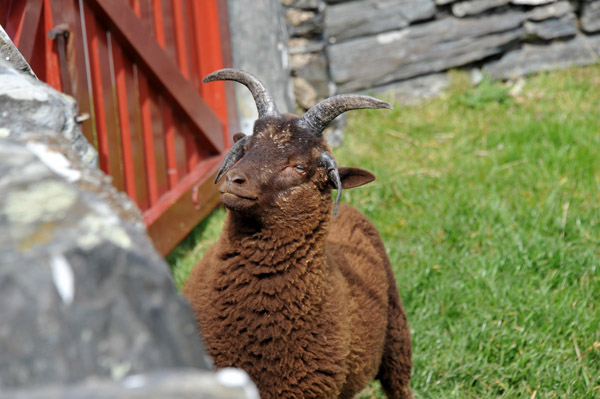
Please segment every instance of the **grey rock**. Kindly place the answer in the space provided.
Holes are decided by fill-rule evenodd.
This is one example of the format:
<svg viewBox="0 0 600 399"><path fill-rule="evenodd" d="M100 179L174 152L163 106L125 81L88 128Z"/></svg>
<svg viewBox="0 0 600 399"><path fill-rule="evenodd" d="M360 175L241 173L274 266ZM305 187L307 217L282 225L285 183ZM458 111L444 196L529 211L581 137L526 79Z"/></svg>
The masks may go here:
<svg viewBox="0 0 600 399"><path fill-rule="evenodd" d="M313 88L317 97L322 99L332 94L330 91L329 76L327 68L327 61L325 55L322 53L310 53L306 54L299 54L291 57L292 68L294 76L302 78Z"/></svg>
<svg viewBox="0 0 600 399"><path fill-rule="evenodd" d="M581 23L582 30L589 33L598 32L600 31L600 1L587 1L582 4Z"/></svg>
<svg viewBox="0 0 600 399"><path fill-rule="evenodd" d="M0 59L1 59L9 63L16 69L22 72L24 72L34 77L35 77L35 74L29 65L21 54L14 45L12 41L1 25L0 26Z"/></svg>
<svg viewBox="0 0 600 399"><path fill-rule="evenodd" d="M187 369L171 369L163 371L130 376L118 382L102 379L89 380L83 383L65 386L47 386L39 388L16 390L0 393L0 397L4 399L102 399L106 398L123 399L161 399L165 398L174 399L259 399L257 389L244 372L240 370L224 369L213 373Z"/></svg>
<svg viewBox="0 0 600 399"><path fill-rule="evenodd" d="M369 94L377 96L398 104L405 105L416 105L426 100L438 97L447 89L450 83L450 79L447 74L442 73L438 74L433 74L415 78L405 81L398 82L383 86L376 87L365 91L365 94Z"/></svg>
<svg viewBox="0 0 600 399"><path fill-rule="evenodd" d="M599 62L600 48L600 35L590 36L579 35L572 40L565 42L559 42L548 45L525 45L522 49L507 53L498 61L488 64L485 68L485 73L494 79L509 79L514 80L520 77L534 73L569 67L575 65L587 65Z"/></svg>
<svg viewBox="0 0 600 399"><path fill-rule="evenodd" d="M346 126L347 118L346 114L342 114L336 118L330 124L323 132L324 136L325 137L330 148L339 148L343 144L343 140L344 130Z"/></svg>
<svg viewBox="0 0 600 399"><path fill-rule="evenodd" d="M398 4L401 6L400 11L402 14L411 24L432 18L435 16L436 8L433 0L398 0Z"/></svg>
<svg viewBox="0 0 600 399"><path fill-rule="evenodd" d="M436 5L440 6L448 4L450 4L456 1L457 0L435 0Z"/></svg>
<svg viewBox="0 0 600 399"><path fill-rule="evenodd" d="M403 80L446 70L450 68L462 66L503 52L506 46L523 38L525 33L522 24L526 15L522 12L511 12L478 18L460 19L453 17L447 17L430 23L417 25L405 29L353 40L328 46L328 55L330 66L330 73L340 92L346 92L384 85L394 81Z"/></svg>
<svg viewBox="0 0 600 399"><path fill-rule="evenodd" d="M432 0L360 0L327 7L325 22L327 39L333 43L356 37L376 34L382 32L403 28L414 22L431 18L435 13L435 6Z"/></svg>
<svg viewBox="0 0 600 399"><path fill-rule="evenodd" d="M288 25L288 29L290 37L307 36L311 36L313 37L318 36L323 33L324 26L324 17L322 13L312 10L303 10L295 8L291 8L286 11L286 21Z"/></svg>
<svg viewBox="0 0 600 399"><path fill-rule="evenodd" d="M319 52L323 51L326 45L324 41L319 39L299 38L291 38L288 43L288 51L291 56L298 54L311 53Z"/></svg>
<svg viewBox="0 0 600 399"><path fill-rule="evenodd" d="M227 0L233 62L233 67L247 71L257 76L270 91L281 112L293 112L295 108L295 102L288 61L288 52L287 45L289 37L282 6L280 0L267 0L263 1L249 0ZM254 122L258 114L254 100L248 89L239 84L234 84L240 130L246 134L251 134Z"/></svg>
<svg viewBox="0 0 600 399"><path fill-rule="evenodd" d="M510 0L471 0L467 1L463 1L456 3L452 4L452 14L458 17L463 17L467 16L476 15L491 9L503 6L508 4Z"/></svg>
<svg viewBox="0 0 600 399"><path fill-rule="evenodd" d="M117 379L132 374L169 367L210 367L191 309L176 291L168 266L154 248L145 231L139 211L127 197L112 187L109 177L82 160L81 154L73 148L73 135L81 135L73 120L73 102L39 81L18 72L4 64L0 67L0 240L0 390L83 381L91 376Z"/></svg>
<svg viewBox="0 0 600 399"><path fill-rule="evenodd" d="M306 110L310 108L317 103L317 95L316 91L313 86L308 83L304 78L300 77L294 77L293 80L294 88L294 92L298 106L304 110Z"/></svg>
<svg viewBox="0 0 600 399"><path fill-rule="evenodd" d="M544 6L536 7L530 11L526 15L528 20L533 21L539 21L551 18L558 18L563 16L569 14L573 13L573 8L568 1L559 1L559 2Z"/></svg>
<svg viewBox="0 0 600 399"><path fill-rule="evenodd" d="M282 0L282 4L289 7L293 7L303 9L318 9L323 7L324 5L323 0Z"/></svg>
<svg viewBox="0 0 600 399"><path fill-rule="evenodd" d="M535 6L547 4L555 2L557 0L511 0L511 3L516 5L520 5Z"/></svg>
<svg viewBox="0 0 600 399"><path fill-rule="evenodd" d="M479 68L472 68L470 72L470 80L472 85L475 86L479 85L483 80L484 78L483 71Z"/></svg>
<svg viewBox="0 0 600 399"><path fill-rule="evenodd" d="M576 24L576 17L572 12L559 18L552 18L537 22L526 21L524 26L528 35L536 37L543 40L552 40L562 38L575 36L578 32Z"/></svg>
<svg viewBox="0 0 600 399"><path fill-rule="evenodd" d="M41 129L59 132L69 141L82 161L93 167L97 166L98 156L96 151L83 136L75 120L77 113L77 107L74 99L55 90L48 86L21 74L0 59L0 111L0 126L15 132L30 132Z"/></svg>

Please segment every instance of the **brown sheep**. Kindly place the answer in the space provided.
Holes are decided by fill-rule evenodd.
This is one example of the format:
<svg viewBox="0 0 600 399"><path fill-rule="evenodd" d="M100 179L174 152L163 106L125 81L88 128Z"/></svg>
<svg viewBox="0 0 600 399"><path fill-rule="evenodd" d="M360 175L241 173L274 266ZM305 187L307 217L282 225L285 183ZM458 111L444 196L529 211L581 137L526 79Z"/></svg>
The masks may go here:
<svg viewBox="0 0 600 399"><path fill-rule="evenodd" d="M266 89L255 77L243 71L224 69L211 74L203 81L234 80L247 86L254 96L259 112L252 136L236 135L236 142L224 161L215 181L226 175L220 189L222 202L229 211L223 231L218 241L194 268L182 291L194 309L209 352L218 368L235 366L245 370L257 385L262 398L351 398L371 380L378 377L389 399L413 397L409 385L412 365L410 332L387 255L376 229L361 213L347 205L339 206L339 215L332 218L332 188L339 190L333 213L337 214L341 190L366 184L375 178L370 172L356 168L337 168L321 132L336 116L350 109L365 108L392 108L386 103L368 96L338 95L317 104L302 117L279 113Z"/></svg>

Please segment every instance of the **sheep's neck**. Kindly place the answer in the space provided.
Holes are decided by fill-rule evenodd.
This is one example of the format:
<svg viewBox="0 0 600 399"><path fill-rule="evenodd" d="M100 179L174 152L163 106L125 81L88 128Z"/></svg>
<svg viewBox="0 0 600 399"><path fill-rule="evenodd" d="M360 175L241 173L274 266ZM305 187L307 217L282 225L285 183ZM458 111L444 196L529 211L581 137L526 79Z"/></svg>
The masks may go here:
<svg viewBox="0 0 600 399"><path fill-rule="evenodd" d="M283 273L291 269L322 268L324 263L324 250L330 216L329 211L322 211L302 221L279 223L266 226L254 224L230 212L226 229L229 237L231 252L228 256L238 256L245 265L247 271L255 275L263 275Z"/></svg>

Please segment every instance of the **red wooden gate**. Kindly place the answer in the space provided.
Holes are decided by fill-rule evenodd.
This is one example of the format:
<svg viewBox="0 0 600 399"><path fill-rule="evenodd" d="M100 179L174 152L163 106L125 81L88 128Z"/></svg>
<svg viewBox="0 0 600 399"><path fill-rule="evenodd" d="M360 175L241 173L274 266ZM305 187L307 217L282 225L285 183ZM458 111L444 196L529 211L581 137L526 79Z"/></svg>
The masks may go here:
<svg viewBox="0 0 600 399"><path fill-rule="evenodd" d="M150 234L159 252L166 254L218 203L218 193L212 181L223 155L230 143L228 127L234 123L230 118L235 114L226 104L233 104L222 81L203 86L200 79L207 74L230 64L229 39L225 0L0 0L0 22L40 79L75 98L82 114L89 114L90 119L82 123L83 134L98 150L100 168L112 177L114 186L127 193L142 211ZM195 192L200 209L194 209L192 198Z"/></svg>

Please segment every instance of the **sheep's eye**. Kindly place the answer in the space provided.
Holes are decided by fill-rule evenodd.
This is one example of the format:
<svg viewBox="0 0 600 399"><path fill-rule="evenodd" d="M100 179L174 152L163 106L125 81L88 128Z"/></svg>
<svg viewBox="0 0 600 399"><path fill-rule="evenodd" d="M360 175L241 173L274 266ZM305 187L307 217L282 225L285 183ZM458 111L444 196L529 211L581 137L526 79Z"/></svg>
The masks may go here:
<svg viewBox="0 0 600 399"><path fill-rule="evenodd" d="M300 165L297 165L294 167L297 172L302 175L305 175L306 173L306 171L304 167Z"/></svg>

